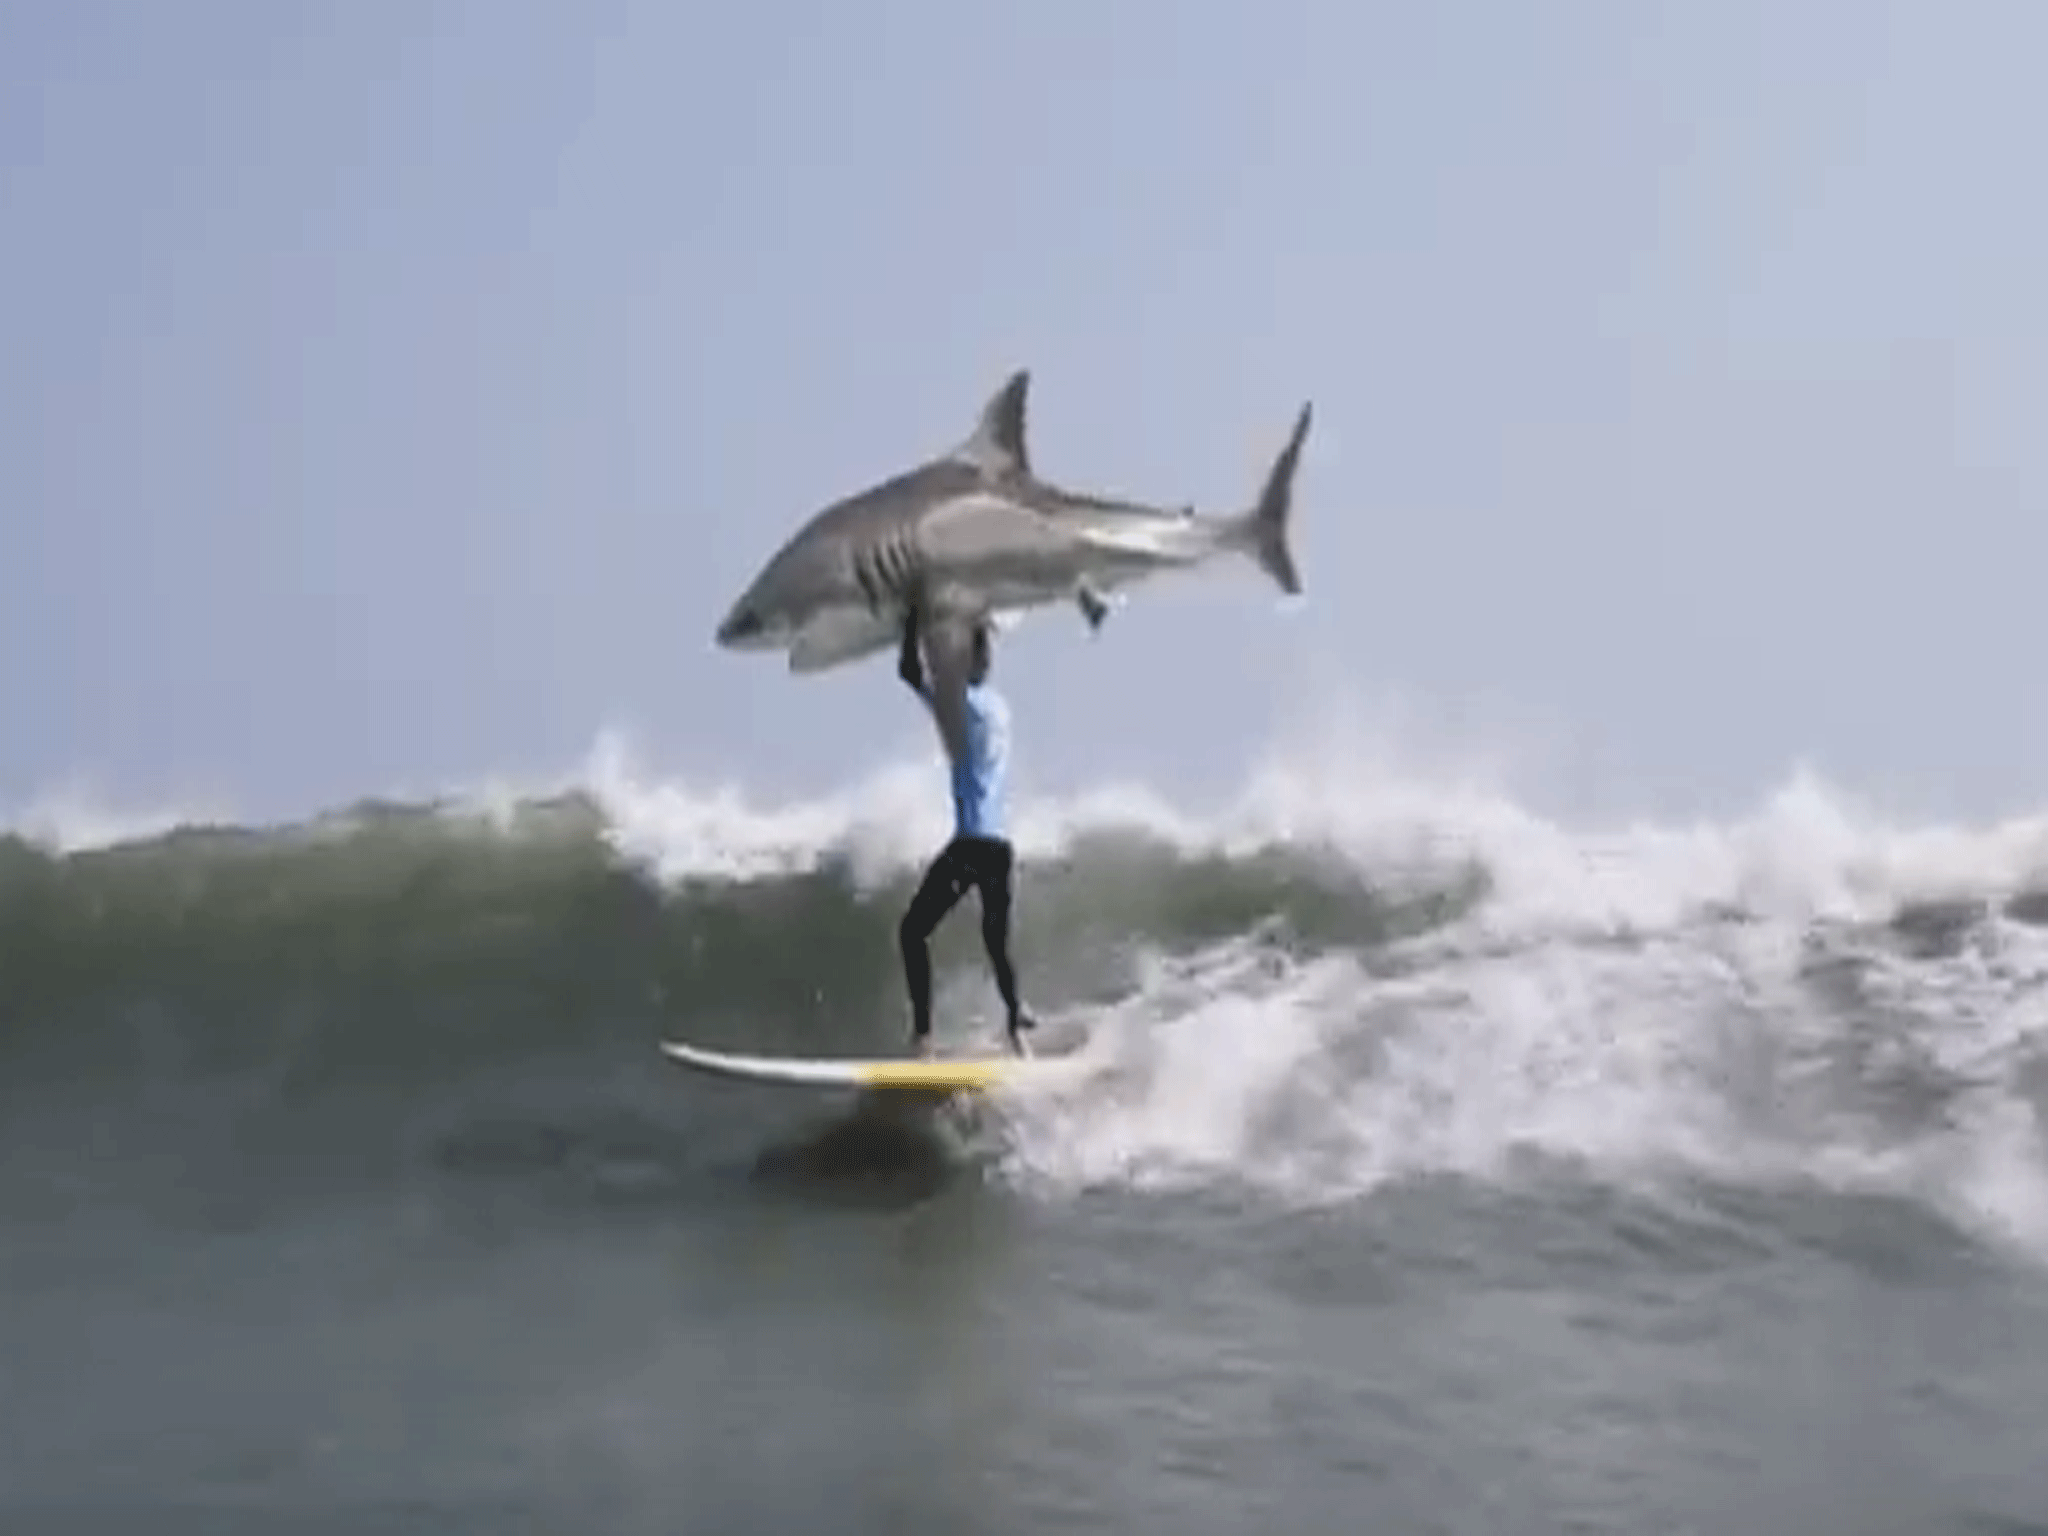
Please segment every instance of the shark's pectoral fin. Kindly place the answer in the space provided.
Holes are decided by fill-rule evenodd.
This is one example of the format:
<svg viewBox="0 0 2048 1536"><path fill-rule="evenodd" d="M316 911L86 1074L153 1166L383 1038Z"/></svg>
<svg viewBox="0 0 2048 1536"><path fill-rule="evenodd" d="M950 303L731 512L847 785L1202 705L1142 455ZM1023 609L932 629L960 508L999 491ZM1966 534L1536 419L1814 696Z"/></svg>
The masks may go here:
<svg viewBox="0 0 2048 1536"><path fill-rule="evenodd" d="M1031 475L1027 435L1027 402L1030 371L1021 369L1012 374L986 404L974 432L954 450L952 457L974 465L992 478L1003 479Z"/></svg>
<svg viewBox="0 0 2048 1536"><path fill-rule="evenodd" d="M1092 633L1097 632L1110 613L1110 605L1107 599L1088 584L1084 583L1076 590L1076 602Z"/></svg>
<svg viewBox="0 0 2048 1536"><path fill-rule="evenodd" d="M930 678L930 694L936 721L950 760L957 763L965 760L967 745L966 700L975 618L963 612L942 610L925 616L923 638Z"/></svg>

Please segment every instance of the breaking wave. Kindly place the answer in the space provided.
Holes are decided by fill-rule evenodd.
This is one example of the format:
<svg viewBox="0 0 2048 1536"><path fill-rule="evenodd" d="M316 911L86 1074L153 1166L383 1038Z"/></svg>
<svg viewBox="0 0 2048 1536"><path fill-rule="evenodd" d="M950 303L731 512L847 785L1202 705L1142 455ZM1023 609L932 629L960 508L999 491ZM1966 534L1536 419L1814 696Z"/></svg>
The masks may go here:
<svg viewBox="0 0 2048 1536"><path fill-rule="evenodd" d="M1326 765L1261 775L1235 805L1204 816L1125 790L1023 807L1018 953L1029 992L1054 1020L1086 1021L1096 1071L1070 1089L1008 1104L997 1175L1038 1191L1242 1187L1292 1202L1340 1202L1400 1179L1446 1175L1499 1181L1555 1165L1614 1180L1800 1181L1879 1190L2038 1248L2048 1244L2048 1181L2039 1118L2048 1099L2048 822L1904 829L1858 814L1814 780L1799 777L1749 818L1718 825L1575 832L1481 789L1459 791ZM838 800L778 807L661 782L609 750L560 792L432 804L368 803L290 826L179 825L82 840L47 822L0 841L0 1112L16 1154L57 1121L117 1158L129 1125L203 1101L219 1146L243 1157L257 1144L408 1155L402 1112L365 1120L337 1106L394 1103L440 1114L431 1155L482 1160L517 1086L578 1084L653 1139L752 1135L726 1095L662 1066L651 1045L663 1034L757 1050L886 1051L901 1037L903 1005L892 931L921 864L946 831L933 774L905 769ZM974 923L955 920L935 942L942 1032L993 1024ZM232 1098L179 1099L178 1085L232 1085Z"/></svg>

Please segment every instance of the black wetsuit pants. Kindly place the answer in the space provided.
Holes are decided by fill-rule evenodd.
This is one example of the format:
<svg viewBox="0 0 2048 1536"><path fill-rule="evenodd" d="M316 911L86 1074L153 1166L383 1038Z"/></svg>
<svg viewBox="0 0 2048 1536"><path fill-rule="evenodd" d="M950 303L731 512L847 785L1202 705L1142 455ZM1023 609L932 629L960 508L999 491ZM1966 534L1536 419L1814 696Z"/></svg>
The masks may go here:
<svg viewBox="0 0 2048 1536"><path fill-rule="evenodd" d="M913 1034L920 1041L929 1035L931 1026L931 986L928 938L970 887L979 889L984 944L1011 1023L1019 1021L1020 1008L1008 945L1012 903L1013 849L1006 840L957 834L934 858L899 926L899 940L913 1012Z"/></svg>

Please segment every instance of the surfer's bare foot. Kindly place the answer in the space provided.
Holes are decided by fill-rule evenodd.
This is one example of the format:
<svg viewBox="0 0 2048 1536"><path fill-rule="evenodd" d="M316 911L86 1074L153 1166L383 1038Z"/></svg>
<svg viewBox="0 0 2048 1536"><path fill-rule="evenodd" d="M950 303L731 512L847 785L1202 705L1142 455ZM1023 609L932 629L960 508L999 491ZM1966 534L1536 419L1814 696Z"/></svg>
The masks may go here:
<svg viewBox="0 0 2048 1536"><path fill-rule="evenodd" d="M911 1053L914 1058L922 1060L930 1060L935 1058L935 1048L931 1036L929 1034L920 1036L912 1036Z"/></svg>
<svg viewBox="0 0 2048 1536"><path fill-rule="evenodd" d="M1017 1015L1010 1020L1006 1033L1007 1042L1012 1053L1020 1057L1029 1057L1031 1053L1023 1037L1023 1033L1036 1027L1036 1021L1029 1015L1020 1011Z"/></svg>

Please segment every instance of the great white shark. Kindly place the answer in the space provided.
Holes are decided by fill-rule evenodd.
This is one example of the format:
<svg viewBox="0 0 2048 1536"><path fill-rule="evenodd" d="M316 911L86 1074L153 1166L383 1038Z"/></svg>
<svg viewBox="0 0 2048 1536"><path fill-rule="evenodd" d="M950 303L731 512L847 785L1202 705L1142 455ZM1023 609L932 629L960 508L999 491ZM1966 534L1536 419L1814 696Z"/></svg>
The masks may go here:
<svg viewBox="0 0 2048 1536"><path fill-rule="evenodd" d="M1165 570L1186 569L1233 551L1255 561L1287 595L1300 595L1302 586L1289 542L1293 481L1313 412L1305 403L1254 507L1238 514L1217 515L1065 490L1034 474L1027 439L1028 370L1017 370L989 400L970 436L945 453L829 505L800 527L763 567L716 628L716 644L730 650L785 650L791 672L816 672L854 660L896 642L907 612L918 609L940 722L949 743L957 741L974 627L1040 605L1073 602L1095 629L1108 613L1107 593Z"/></svg>

